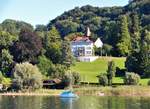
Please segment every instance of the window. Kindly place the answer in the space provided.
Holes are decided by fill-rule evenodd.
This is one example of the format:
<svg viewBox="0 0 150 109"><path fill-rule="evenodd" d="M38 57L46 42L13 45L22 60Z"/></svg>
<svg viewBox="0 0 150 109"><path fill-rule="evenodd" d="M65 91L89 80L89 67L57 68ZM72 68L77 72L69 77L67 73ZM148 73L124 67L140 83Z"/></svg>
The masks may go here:
<svg viewBox="0 0 150 109"><path fill-rule="evenodd" d="M90 51L86 51L86 54L92 54L92 52Z"/></svg>
<svg viewBox="0 0 150 109"><path fill-rule="evenodd" d="M86 47L87 50L90 50L92 48L90 47Z"/></svg>

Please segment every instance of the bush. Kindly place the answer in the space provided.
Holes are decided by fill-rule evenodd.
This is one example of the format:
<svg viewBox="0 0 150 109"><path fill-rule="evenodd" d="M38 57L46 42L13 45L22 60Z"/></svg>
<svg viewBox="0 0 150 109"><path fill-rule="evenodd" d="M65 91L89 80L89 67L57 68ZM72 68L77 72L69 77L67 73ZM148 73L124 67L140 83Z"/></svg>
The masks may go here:
<svg viewBox="0 0 150 109"><path fill-rule="evenodd" d="M37 65L42 74L46 76L51 76L51 74L50 74L53 64L52 63L46 56L42 55L43 56L39 56L38 59L39 63Z"/></svg>
<svg viewBox="0 0 150 109"><path fill-rule="evenodd" d="M124 83L127 85L137 85L138 84L140 80L140 76L139 75L132 72L128 73L130 72L127 72L124 79Z"/></svg>
<svg viewBox="0 0 150 109"><path fill-rule="evenodd" d="M99 80L99 84L104 86L108 85L108 81L107 74L102 74L98 76L97 76Z"/></svg>
<svg viewBox="0 0 150 109"><path fill-rule="evenodd" d="M1 71L0 72L0 84L2 84L3 78L4 78Z"/></svg>
<svg viewBox="0 0 150 109"><path fill-rule="evenodd" d="M65 87L71 86L74 85L79 84L80 80L81 80L80 77L79 73L75 72L69 72L71 73L67 73L62 77L61 81L62 79L62 83L61 84Z"/></svg>
<svg viewBox="0 0 150 109"><path fill-rule="evenodd" d="M27 62L19 64L18 65L17 63L14 69L13 78L13 83L12 87L13 86L12 88L16 88L16 86L18 90L25 90L26 92L26 90L30 91L28 90L33 90L38 89L42 87L42 75L37 67L38 66L35 66Z"/></svg>
<svg viewBox="0 0 150 109"><path fill-rule="evenodd" d="M73 85L74 83L75 85L80 83L81 79L80 74L77 72L72 72Z"/></svg>
<svg viewBox="0 0 150 109"><path fill-rule="evenodd" d="M150 79L147 84L148 84L149 87L150 85Z"/></svg>

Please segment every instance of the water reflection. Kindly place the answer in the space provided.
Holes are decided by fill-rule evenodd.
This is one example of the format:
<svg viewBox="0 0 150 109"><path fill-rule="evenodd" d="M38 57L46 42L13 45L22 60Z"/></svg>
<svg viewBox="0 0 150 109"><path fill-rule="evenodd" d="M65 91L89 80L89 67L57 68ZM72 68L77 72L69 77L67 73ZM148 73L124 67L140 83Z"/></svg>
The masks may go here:
<svg viewBox="0 0 150 109"><path fill-rule="evenodd" d="M105 97L87 96L81 96L81 97L77 99L72 98L68 98L50 97L25 97L25 96L20 97L0 96L0 109L150 109L150 98L136 97Z"/></svg>

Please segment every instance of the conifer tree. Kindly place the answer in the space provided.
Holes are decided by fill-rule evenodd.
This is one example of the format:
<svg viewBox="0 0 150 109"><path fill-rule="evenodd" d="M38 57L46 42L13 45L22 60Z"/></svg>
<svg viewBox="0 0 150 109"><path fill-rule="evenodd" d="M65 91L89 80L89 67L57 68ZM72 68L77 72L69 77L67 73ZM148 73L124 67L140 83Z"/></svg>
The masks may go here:
<svg viewBox="0 0 150 109"><path fill-rule="evenodd" d="M131 16L131 22L132 20L131 25L131 37L132 47L132 51L138 51L140 49L139 45L140 47L139 43L140 39L140 21L138 15L136 13L132 13Z"/></svg>
<svg viewBox="0 0 150 109"><path fill-rule="evenodd" d="M131 55L127 57L127 60L125 64L126 64L126 67L129 72L134 72L139 74L145 77L150 77L150 32L146 30L143 30L142 34L141 35L140 47L140 51L136 52L135 51L131 53Z"/></svg>
<svg viewBox="0 0 150 109"><path fill-rule="evenodd" d="M60 62L68 68L70 68L70 66L74 64L74 58L72 54L70 46L70 42L68 40L64 40L62 43L62 56L61 61L63 62Z"/></svg>
<svg viewBox="0 0 150 109"><path fill-rule="evenodd" d="M120 54L120 56L126 56L130 53L131 47L131 40L128 28L128 24L126 15L122 15L120 18L120 35L119 40L117 45L118 51Z"/></svg>
<svg viewBox="0 0 150 109"><path fill-rule="evenodd" d="M116 69L114 61L110 61L109 63L108 61L108 67L107 71L108 83L110 86L112 83L113 76L114 78L115 76Z"/></svg>
<svg viewBox="0 0 150 109"><path fill-rule="evenodd" d="M146 30L142 33L141 38L142 38L141 42L140 51L138 56L139 66L139 72L143 74L145 78L146 77L150 77L150 32L149 32Z"/></svg>

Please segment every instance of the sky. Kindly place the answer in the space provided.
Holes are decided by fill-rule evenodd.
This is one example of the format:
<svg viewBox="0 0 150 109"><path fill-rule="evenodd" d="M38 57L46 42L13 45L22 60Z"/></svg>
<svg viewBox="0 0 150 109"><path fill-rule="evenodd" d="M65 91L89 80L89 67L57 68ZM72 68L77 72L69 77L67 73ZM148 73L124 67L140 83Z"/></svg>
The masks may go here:
<svg viewBox="0 0 150 109"><path fill-rule="evenodd" d="M128 4L128 0L0 0L0 23L6 19L13 19L27 22L33 25L34 26L37 24L44 24L44 25L48 24L49 21L60 15L65 11L67 11L76 7L80 7L82 6L89 5L101 7L119 6L124 6Z"/></svg>

